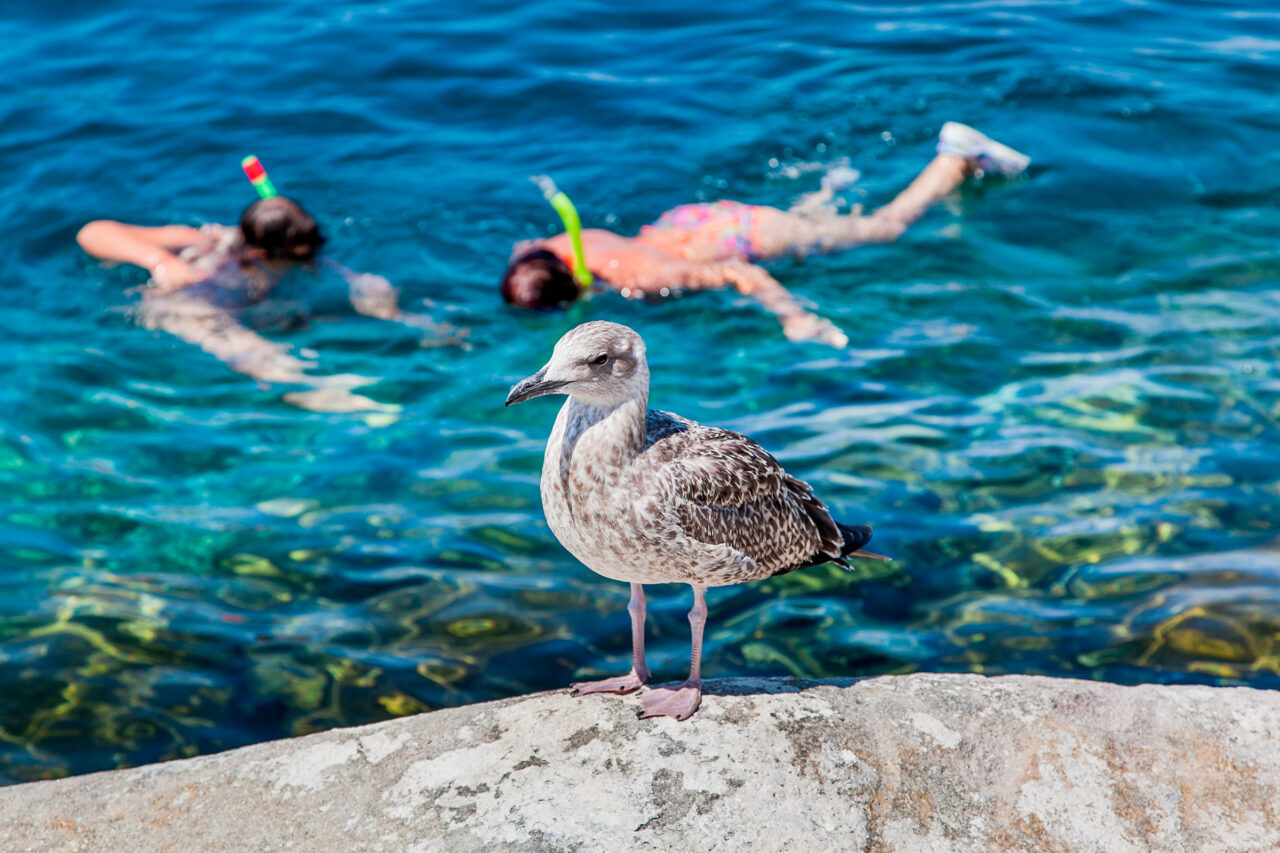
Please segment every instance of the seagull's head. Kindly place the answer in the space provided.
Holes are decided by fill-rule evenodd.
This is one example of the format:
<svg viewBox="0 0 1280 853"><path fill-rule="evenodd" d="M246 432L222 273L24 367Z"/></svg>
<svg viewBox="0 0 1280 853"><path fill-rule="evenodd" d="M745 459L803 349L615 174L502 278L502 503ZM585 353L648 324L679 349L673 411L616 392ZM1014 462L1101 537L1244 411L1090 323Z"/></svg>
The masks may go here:
<svg viewBox="0 0 1280 853"><path fill-rule="evenodd" d="M506 405L553 393L565 394L593 406L612 407L638 396L647 395L649 378L645 355L645 345L640 335L627 326L605 321L594 321L574 327L559 340L548 363L538 372L516 384L509 392Z"/></svg>

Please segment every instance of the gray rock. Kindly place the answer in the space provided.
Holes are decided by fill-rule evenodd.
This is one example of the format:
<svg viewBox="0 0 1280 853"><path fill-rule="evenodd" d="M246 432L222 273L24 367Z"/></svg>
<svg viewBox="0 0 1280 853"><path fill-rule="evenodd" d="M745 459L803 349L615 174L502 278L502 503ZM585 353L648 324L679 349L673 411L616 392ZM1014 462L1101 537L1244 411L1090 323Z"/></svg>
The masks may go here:
<svg viewBox="0 0 1280 853"><path fill-rule="evenodd" d="M146 767L0 789L0 837L4 851L393 851L699 849L713 850L1074 851L1251 851L1280 849L1280 693L1240 688L1126 686L1061 679L920 674L852 682L737 680L708 682L702 711L690 721L636 720L636 697L593 696L574 700L563 691L499 701Z"/></svg>

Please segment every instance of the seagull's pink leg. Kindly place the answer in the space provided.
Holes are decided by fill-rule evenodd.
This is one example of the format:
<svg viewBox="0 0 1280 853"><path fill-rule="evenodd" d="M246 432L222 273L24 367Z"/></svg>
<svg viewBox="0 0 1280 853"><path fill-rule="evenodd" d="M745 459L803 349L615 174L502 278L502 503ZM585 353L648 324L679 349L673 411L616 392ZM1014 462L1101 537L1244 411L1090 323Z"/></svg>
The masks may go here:
<svg viewBox="0 0 1280 853"><path fill-rule="evenodd" d="M644 646L644 627L646 611L646 604L642 584L632 583L628 611L631 619L633 648L633 669L628 675L594 682L573 683L573 696L580 696L595 693L606 693L627 694L636 691L649 680L650 674L645 663Z"/></svg>
<svg viewBox="0 0 1280 853"><path fill-rule="evenodd" d="M699 707L701 695L700 686L700 661L707 610L703 587L693 586L694 604L688 616L691 626L691 661L689 677L680 688L659 688L647 693L642 699L643 710L639 716L645 718L660 716L669 716L679 720L689 719Z"/></svg>

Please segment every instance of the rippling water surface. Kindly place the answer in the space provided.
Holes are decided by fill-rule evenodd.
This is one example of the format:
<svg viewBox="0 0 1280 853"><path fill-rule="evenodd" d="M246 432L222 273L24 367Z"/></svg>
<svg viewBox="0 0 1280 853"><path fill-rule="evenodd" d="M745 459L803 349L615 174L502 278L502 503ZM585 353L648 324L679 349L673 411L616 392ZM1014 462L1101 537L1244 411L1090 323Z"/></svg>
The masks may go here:
<svg viewBox="0 0 1280 853"><path fill-rule="evenodd" d="M542 516L536 478L555 403L501 407L509 384L540 366L565 328L590 317L631 323L649 341L655 406L751 434L822 494L839 518L876 523L878 549L898 559L849 574L830 566L711 593L706 674L867 675L921 670L1051 674L1112 680L1280 686L1280 456L1279 19L1269 4L1066 2L831 3L647 4L643 13L592 0L515 4L236 2L191 1L172 8L50 1L14 7L0 24L1 221L7 223L0 308L0 781L29 780L213 751L250 742L547 688L628 666L626 587L590 574L557 545ZM555 218L526 177L549 172L577 201L586 223L631 232L674 204L722 196L784 207L844 157L864 173L855 200L882 204L926 162L941 123L967 121L1031 154L1036 162L1027 181L970 187L925 217L900 243L773 265L774 274L849 332L847 353L788 343L771 317L728 292L644 305L605 295L567 315L518 313L501 305L495 289L512 241L552 231ZM319 351L323 370L382 376L369 395L404 408L399 418L313 414L128 316L140 272L93 263L73 243L78 225L100 216L147 223L232 221L253 196L237 164L250 151L326 225L330 257L392 279L408 304L470 331L471 348L422 346L422 333L354 315L331 271L299 272L279 292L277 316L305 303L310 322L270 336ZM687 588L652 589L650 659L661 680L682 679L687 663Z"/></svg>

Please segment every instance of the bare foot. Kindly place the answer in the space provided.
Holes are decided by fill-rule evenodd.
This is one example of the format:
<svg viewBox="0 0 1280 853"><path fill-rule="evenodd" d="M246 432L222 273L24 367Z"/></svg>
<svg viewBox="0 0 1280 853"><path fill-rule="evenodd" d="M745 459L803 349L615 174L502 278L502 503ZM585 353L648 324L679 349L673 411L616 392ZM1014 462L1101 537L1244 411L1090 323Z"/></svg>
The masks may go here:
<svg viewBox="0 0 1280 853"><path fill-rule="evenodd" d="M388 414L394 414L401 411L401 406L380 403L365 396L353 393L345 388L339 387L323 387L313 390L288 393L282 396L285 401L299 407L313 412L332 413L374 412Z"/></svg>
<svg viewBox="0 0 1280 853"><path fill-rule="evenodd" d="M643 678L637 675L634 670L626 676L611 678L593 682L583 682L571 684L572 690L571 695L577 697L597 693L610 693L622 695L633 693L646 683L648 674Z"/></svg>
<svg viewBox="0 0 1280 853"><path fill-rule="evenodd" d="M321 377L308 377L308 381L320 388L335 388L348 390L380 382L382 378L349 373L333 374Z"/></svg>
<svg viewBox="0 0 1280 853"><path fill-rule="evenodd" d="M665 688L655 689L642 697L643 710L638 716L642 719L661 716L668 716L680 721L686 720L693 715L700 705L701 692L699 686L686 683L677 689Z"/></svg>

